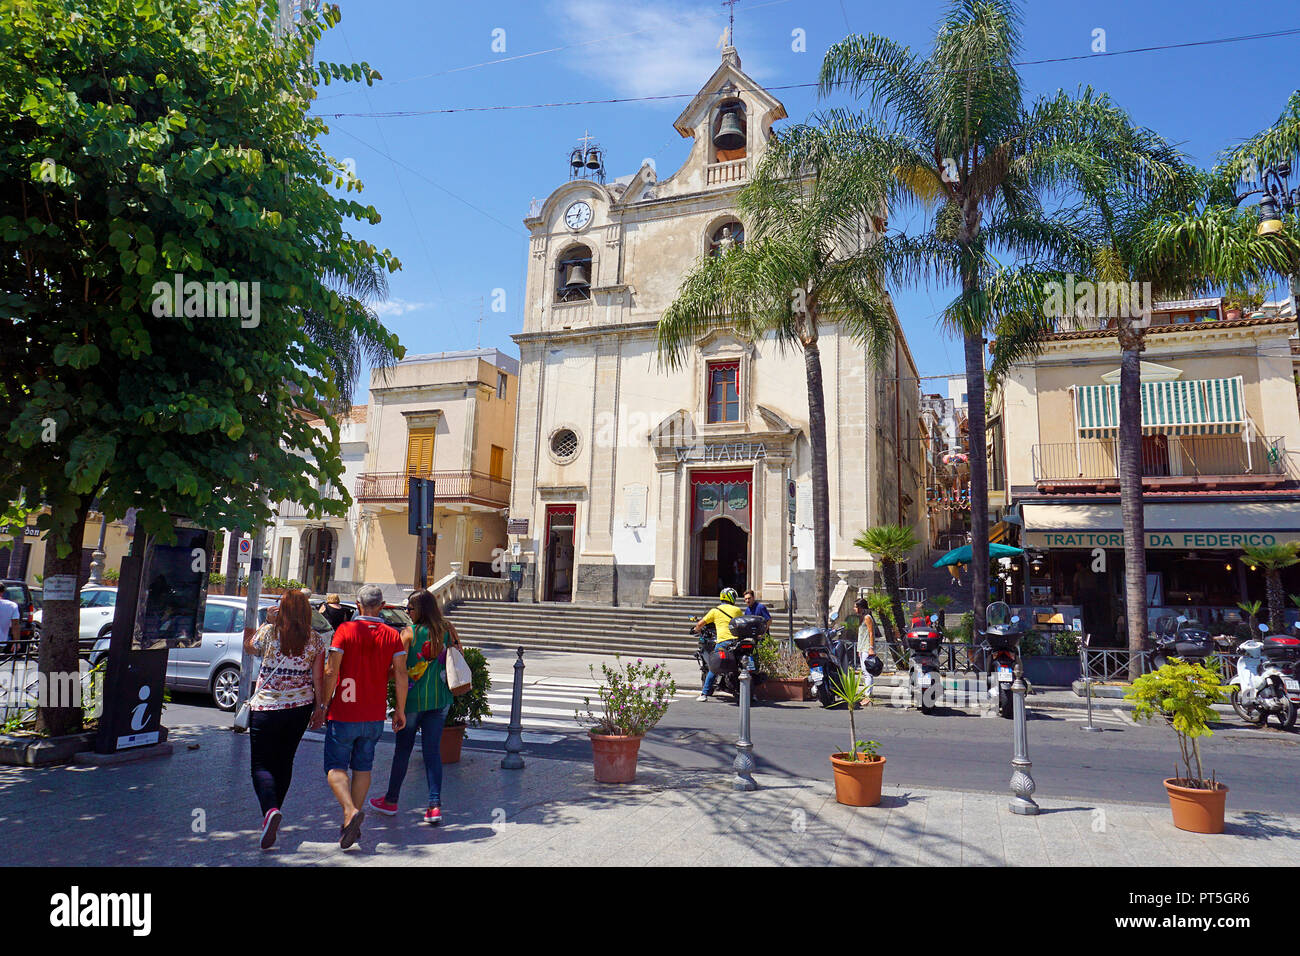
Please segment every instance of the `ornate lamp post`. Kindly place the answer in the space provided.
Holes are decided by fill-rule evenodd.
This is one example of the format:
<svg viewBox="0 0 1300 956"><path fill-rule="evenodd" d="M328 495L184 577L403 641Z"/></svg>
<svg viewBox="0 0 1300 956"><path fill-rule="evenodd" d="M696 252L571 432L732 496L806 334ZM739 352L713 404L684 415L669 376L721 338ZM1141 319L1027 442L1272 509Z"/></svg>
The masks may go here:
<svg viewBox="0 0 1300 956"><path fill-rule="evenodd" d="M1009 786L1015 795L1008 806L1011 812L1022 815L1037 815L1040 809L1031 796L1036 787L1031 774L1032 764L1028 756L1025 704L1026 685L1024 681L1022 663L1017 659L1011 691L1013 700L1014 751L1012 763L1013 771Z"/></svg>
<svg viewBox="0 0 1300 956"><path fill-rule="evenodd" d="M1249 191L1235 198L1238 205L1251 195L1261 195L1258 207L1259 224L1256 231L1259 236L1277 235L1285 230L1283 216L1293 215L1300 207L1300 186L1290 188L1289 177L1292 171L1290 161L1283 161L1267 167L1260 174L1261 188ZM1289 277L1290 302L1293 315L1300 328L1300 263Z"/></svg>

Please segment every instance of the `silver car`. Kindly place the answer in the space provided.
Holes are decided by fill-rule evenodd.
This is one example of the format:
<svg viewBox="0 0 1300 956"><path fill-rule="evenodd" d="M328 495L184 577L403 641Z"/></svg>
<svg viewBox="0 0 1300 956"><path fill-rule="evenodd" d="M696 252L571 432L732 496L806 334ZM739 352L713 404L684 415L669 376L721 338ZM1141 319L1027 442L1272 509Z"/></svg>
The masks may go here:
<svg viewBox="0 0 1300 956"><path fill-rule="evenodd" d="M169 651L166 675L166 687L178 691L209 693L217 707L224 711L233 711L238 699L246 600L242 597L210 595L206 601L200 646L189 648L174 648ZM313 631L329 639L333 631L323 616L313 610L311 624ZM107 654L109 640L105 638L96 642L91 658L92 666ZM268 609L278 604L275 599L266 598L261 601L258 612L258 626L264 625ZM252 678L256 679L261 660L254 657Z"/></svg>

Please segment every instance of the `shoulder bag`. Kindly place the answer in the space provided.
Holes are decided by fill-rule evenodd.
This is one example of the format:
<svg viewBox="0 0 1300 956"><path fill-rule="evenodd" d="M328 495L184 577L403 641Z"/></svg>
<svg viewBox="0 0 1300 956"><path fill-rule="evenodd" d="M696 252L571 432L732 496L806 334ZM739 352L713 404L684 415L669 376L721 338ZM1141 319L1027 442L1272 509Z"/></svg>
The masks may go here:
<svg viewBox="0 0 1300 956"><path fill-rule="evenodd" d="M263 675L259 675L257 684L253 689L249 697L240 707L234 719L234 727L239 730L248 730L251 722L251 699L258 691L263 679ZM283 653L278 651L278 639L277 641L277 650L280 660L267 678L274 676L283 664L284 658ZM273 630L266 635L263 644L263 662L269 647L269 643Z"/></svg>

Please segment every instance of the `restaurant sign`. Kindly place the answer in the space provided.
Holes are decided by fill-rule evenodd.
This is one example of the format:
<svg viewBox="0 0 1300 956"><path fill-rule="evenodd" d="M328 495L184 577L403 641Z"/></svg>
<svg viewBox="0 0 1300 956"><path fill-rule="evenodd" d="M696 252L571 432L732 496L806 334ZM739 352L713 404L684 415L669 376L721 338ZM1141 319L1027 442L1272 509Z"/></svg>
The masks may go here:
<svg viewBox="0 0 1300 956"><path fill-rule="evenodd" d="M1145 536L1147 550L1241 549L1247 547L1257 547L1300 541L1300 531L1195 531L1159 532L1148 531ZM1124 545L1122 532L1115 530L1090 531L1073 530L1069 531L1028 531L1023 534L1023 546L1042 548L1077 548L1081 549L1104 548L1121 549Z"/></svg>

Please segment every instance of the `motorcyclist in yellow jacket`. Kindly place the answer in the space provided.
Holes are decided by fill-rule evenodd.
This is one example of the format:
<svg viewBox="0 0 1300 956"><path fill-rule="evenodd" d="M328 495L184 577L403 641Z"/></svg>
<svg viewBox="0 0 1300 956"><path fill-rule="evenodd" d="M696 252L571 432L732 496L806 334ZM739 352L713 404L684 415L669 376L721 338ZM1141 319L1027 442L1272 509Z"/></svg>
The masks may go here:
<svg viewBox="0 0 1300 956"><path fill-rule="evenodd" d="M694 627L694 633L700 633L708 624L714 624L716 632L715 645L734 639L730 629L731 621L747 612L743 607L738 606L739 597L735 589L729 587L722 590L719 596L720 604L708 612ZM706 702L711 696L716 676L711 670L705 677L701 693L697 700Z"/></svg>

